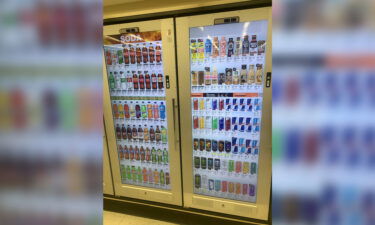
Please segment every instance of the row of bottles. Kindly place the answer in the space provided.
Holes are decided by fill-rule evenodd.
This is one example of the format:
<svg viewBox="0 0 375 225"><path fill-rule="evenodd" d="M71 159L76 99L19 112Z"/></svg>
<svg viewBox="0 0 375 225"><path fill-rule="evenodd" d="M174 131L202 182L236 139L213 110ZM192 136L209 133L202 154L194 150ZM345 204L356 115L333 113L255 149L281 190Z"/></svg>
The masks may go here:
<svg viewBox="0 0 375 225"><path fill-rule="evenodd" d="M120 170L121 168L121 174L122 180L126 183L137 183L138 185L147 184L152 184L157 185L166 186L170 185L170 177L169 172L164 172L163 169L159 170L155 168L153 172L151 168L142 167L144 168L142 169L139 165L138 167L134 166L129 166L128 164L125 168L125 165L121 165Z"/></svg>
<svg viewBox="0 0 375 225"><path fill-rule="evenodd" d="M191 83L193 87L198 86L224 85L226 86L231 85L261 85L263 78L263 65L261 64L252 65L251 63L247 69L247 64L243 64L240 70L237 68L227 68L223 71L218 72L218 71L214 65L212 69L209 67L205 67L204 70L194 71L191 72Z"/></svg>
<svg viewBox="0 0 375 225"><path fill-rule="evenodd" d="M127 128L123 123L120 128L120 124L116 124L116 136L117 140L137 141L138 142L153 142L166 144L167 142L167 129L163 126L156 125L156 126L155 130L153 125L148 125L144 124L143 129L141 125L138 125L138 129L135 124L131 127L128 123Z"/></svg>
<svg viewBox="0 0 375 225"><path fill-rule="evenodd" d="M114 92L115 91L137 91L141 90L151 91L164 90L163 76L162 72L152 71L151 72L147 71L127 71L126 73L122 70L117 71L110 71L108 78L109 83L110 91Z"/></svg>
<svg viewBox="0 0 375 225"><path fill-rule="evenodd" d="M197 138L193 138L193 147L194 151L198 151L198 150L202 151L211 152L222 152L236 154L249 154L258 155L259 153L259 141L257 140L253 140L245 138L232 137L232 139L220 140L213 139Z"/></svg>
<svg viewBox="0 0 375 225"><path fill-rule="evenodd" d="M111 49L107 48L105 51L106 63L111 66L114 65L123 65L160 63L162 62L162 48L161 43L157 42L156 43L148 42L149 43L126 44L122 45L122 48L118 47L118 48Z"/></svg>
<svg viewBox="0 0 375 225"><path fill-rule="evenodd" d="M194 178L195 188L200 189L204 189L210 191L222 192L227 193L232 193L238 195L242 195L255 196L255 185L246 183L235 182L224 180L218 180L210 179L205 175L195 174L195 180Z"/></svg>
<svg viewBox="0 0 375 225"><path fill-rule="evenodd" d="M257 35L251 35L251 41L249 41L249 36L244 34L243 38L239 37L229 37L221 36L220 40L219 37L215 36L212 38L204 38L190 39L190 52L192 62L197 62L212 58L225 58L238 57L236 58L247 56L263 55L265 51L265 41L261 40L257 41Z"/></svg>
<svg viewBox="0 0 375 225"><path fill-rule="evenodd" d="M153 102L149 101L113 101L112 106L114 118L119 119L136 119L161 120L165 120L166 116L166 109L164 101L157 101Z"/></svg>
<svg viewBox="0 0 375 225"><path fill-rule="evenodd" d="M240 161L230 160L215 158L210 158L194 156L194 167L195 169L199 169L213 171L219 171L231 173L235 172L237 174L241 174L245 175L252 174L250 175L256 174L257 168L257 164L254 162Z"/></svg>
<svg viewBox="0 0 375 225"><path fill-rule="evenodd" d="M168 165L169 160L168 156L168 152L166 148L165 147L162 151L159 147L156 151L155 146L150 149L147 145L146 147L142 146L139 147L138 145L135 146L129 145L129 147L125 144L122 148L122 145L118 145L118 152L120 160L134 160L144 162L151 162L154 164L161 164Z"/></svg>

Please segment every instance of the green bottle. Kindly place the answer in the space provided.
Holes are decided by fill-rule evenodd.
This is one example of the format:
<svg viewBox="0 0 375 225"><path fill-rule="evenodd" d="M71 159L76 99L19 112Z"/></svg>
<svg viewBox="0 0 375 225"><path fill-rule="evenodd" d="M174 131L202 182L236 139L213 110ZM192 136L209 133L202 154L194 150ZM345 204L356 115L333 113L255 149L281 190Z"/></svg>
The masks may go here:
<svg viewBox="0 0 375 225"><path fill-rule="evenodd" d="M233 172L234 170L234 160L229 160L228 166L228 170L229 172Z"/></svg>
<svg viewBox="0 0 375 225"><path fill-rule="evenodd" d="M157 161L157 156L155 148L153 147L151 151L151 155L152 163L156 163Z"/></svg>
<svg viewBox="0 0 375 225"><path fill-rule="evenodd" d="M162 149L159 149L157 150L158 164L161 164L163 161L163 154L161 150Z"/></svg>
<svg viewBox="0 0 375 225"><path fill-rule="evenodd" d="M115 88L115 79L112 73L113 72L110 72L109 79L110 90L113 91Z"/></svg>
<svg viewBox="0 0 375 225"><path fill-rule="evenodd" d="M129 164L126 168L126 173L128 181L129 180L131 180L131 170Z"/></svg>
<svg viewBox="0 0 375 225"><path fill-rule="evenodd" d="M120 168L121 174L121 178L122 180L126 180L126 170L124 165L121 165Z"/></svg>
<svg viewBox="0 0 375 225"><path fill-rule="evenodd" d="M160 183L163 187L165 183L164 174L163 170L162 169L160 172Z"/></svg>
<svg viewBox="0 0 375 225"><path fill-rule="evenodd" d="M162 143L167 143L167 131L165 127L163 126L161 126L161 131L162 139Z"/></svg>
<svg viewBox="0 0 375 225"><path fill-rule="evenodd" d="M166 148L164 148L163 153L163 160L164 164L168 164L168 160L169 162L168 157L168 150L167 152Z"/></svg>
<svg viewBox="0 0 375 225"><path fill-rule="evenodd" d="M124 60L123 58L123 54L122 50L118 50L117 52L118 58L118 62L119 64L123 64Z"/></svg>
<svg viewBox="0 0 375 225"><path fill-rule="evenodd" d="M137 171L137 179L140 184L142 181L142 171L140 166L138 166Z"/></svg>
<svg viewBox="0 0 375 225"><path fill-rule="evenodd" d="M142 102L141 109L141 114L142 118L145 118L143 119L147 118L147 108L144 102Z"/></svg>
<svg viewBox="0 0 375 225"><path fill-rule="evenodd" d="M132 181L135 182L136 182L137 177L137 173L135 167L136 166L132 166L131 172L132 176Z"/></svg>

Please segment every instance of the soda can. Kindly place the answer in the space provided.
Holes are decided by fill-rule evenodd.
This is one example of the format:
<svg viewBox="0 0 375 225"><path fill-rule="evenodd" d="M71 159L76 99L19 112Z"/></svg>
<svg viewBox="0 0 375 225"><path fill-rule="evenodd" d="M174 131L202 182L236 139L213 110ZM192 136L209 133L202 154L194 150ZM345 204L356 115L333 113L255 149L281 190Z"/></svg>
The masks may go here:
<svg viewBox="0 0 375 225"><path fill-rule="evenodd" d="M211 98L205 98L205 102L206 112L208 110L212 110L212 102Z"/></svg>
<svg viewBox="0 0 375 225"><path fill-rule="evenodd" d="M260 149L256 148L254 150L254 155L258 155L259 154L259 150Z"/></svg>
<svg viewBox="0 0 375 225"><path fill-rule="evenodd" d="M206 144L205 148L206 146L206 151L209 151L207 152L211 151L211 140L210 139L206 139Z"/></svg>
<svg viewBox="0 0 375 225"><path fill-rule="evenodd" d="M223 117L219 117L219 129L220 131L224 130L224 118Z"/></svg>
<svg viewBox="0 0 375 225"><path fill-rule="evenodd" d="M203 157L201 157L201 167L202 169L206 169L207 167L207 158Z"/></svg>
<svg viewBox="0 0 375 225"><path fill-rule="evenodd" d="M194 165L196 169L199 169L200 167L200 157L194 157Z"/></svg>
<svg viewBox="0 0 375 225"><path fill-rule="evenodd" d="M202 175L201 178L201 186L203 189L207 189L208 187L208 179L206 175Z"/></svg>
<svg viewBox="0 0 375 225"><path fill-rule="evenodd" d="M199 141L198 138L194 138L193 143L193 148L194 150L198 150L199 145Z"/></svg>
<svg viewBox="0 0 375 225"><path fill-rule="evenodd" d="M194 110L198 110L199 106L198 108L199 103L198 105L198 100L199 99L195 98L193 100L193 108Z"/></svg>
<svg viewBox="0 0 375 225"><path fill-rule="evenodd" d="M242 162L240 161L236 161L235 168L236 173L241 173L242 171Z"/></svg>
<svg viewBox="0 0 375 225"><path fill-rule="evenodd" d="M208 163L207 164L209 165L207 166L209 170L213 169L213 158L209 158L207 159Z"/></svg>
<svg viewBox="0 0 375 225"><path fill-rule="evenodd" d="M246 103L247 111L252 111L252 109L251 98L248 98Z"/></svg>
<svg viewBox="0 0 375 225"><path fill-rule="evenodd" d="M221 181L219 180L215 180L215 191L220 191L221 187Z"/></svg>
<svg viewBox="0 0 375 225"><path fill-rule="evenodd" d="M233 182L229 182L228 185L229 193L234 193L234 183Z"/></svg>
<svg viewBox="0 0 375 225"><path fill-rule="evenodd" d="M232 102L233 110L234 111L238 111L238 107L237 98L233 98Z"/></svg>
<svg viewBox="0 0 375 225"><path fill-rule="evenodd" d="M209 189L210 191L214 190L214 180L213 179L209 179Z"/></svg>
<svg viewBox="0 0 375 225"><path fill-rule="evenodd" d="M245 121L244 117L239 117L238 125L239 123L239 125L243 125L244 123L244 119Z"/></svg>
<svg viewBox="0 0 375 225"><path fill-rule="evenodd" d="M258 124L259 118L253 118L253 125L257 125Z"/></svg>
<svg viewBox="0 0 375 225"><path fill-rule="evenodd" d="M249 184L249 195L251 196L255 196L255 185L251 184Z"/></svg>
<svg viewBox="0 0 375 225"><path fill-rule="evenodd" d="M243 123L241 126L240 124L239 130L240 132L244 132L245 130L245 125Z"/></svg>
<svg viewBox="0 0 375 225"><path fill-rule="evenodd" d="M252 174L256 174L257 167L255 162L252 162L251 165L251 169L250 173Z"/></svg>
<svg viewBox="0 0 375 225"><path fill-rule="evenodd" d="M225 141L225 152L230 153L231 151L231 141Z"/></svg>
<svg viewBox="0 0 375 225"><path fill-rule="evenodd" d="M224 99L220 99L219 102L219 110L224 110Z"/></svg>
<svg viewBox="0 0 375 225"><path fill-rule="evenodd" d="M223 192L227 192L228 184L228 182L226 181L222 181L221 186L221 191Z"/></svg>
<svg viewBox="0 0 375 225"><path fill-rule="evenodd" d="M224 141L219 141L219 145L218 146L219 152L223 152L224 151L225 145Z"/></svg>
<svg viewBox="0 0 375 225"><path fill-rule="evenodd" d="M247 195L248 191L248 184L243 184L242 187L242 193L243 195Z"/></svg>
<svg viewBox="0 0 375 225"><path fill-rule="evenodd" d="M218 149L218 141L216 140L212 140L212 151L216 152Z"/></svg>
<svg viewBox="0 0 375 225"><path fill-rule="evenodd" d="M201 186L201 176L198 174L196 174L195 177L195 188L200 188Z"/></svg>
<svg viewBox="0 0 375 225"><path fill-rule="evenodd" d="M245 174L249 174L250 170L250 163L248 162L243 162L243 168L242 173Z"/></svg>
<svg viewBox="0 0 375 225"><path fill-rule="evenodd" d="M199 147L200 151L203 151L205 148L205 139L201 138L199 141Z"/></svg>
<svg viewBox="0 0 375 225"><path fill-rule="evenodd" d="M248 125L246 131L247 132L251 132L252 130L252 126L250 125Z"/></svg>
<svg viewBox="0 0 375 225"><path fill-rule="evenodd" d="M218 117L212 117L212 130L217 130L218 128Z"/></svg>
<svg viewBox="0 0 375 225"><path fill-rule="evenodd" d="M258 125L256 125L254 131L255 132L260 132L260 126Z"/></svg>
<svg viewBox="0 0 375 225"><path fill-rule="evenodd" d="M231 102L230 104L231 100L232 99L228 98L226 99L225 100L225 108L227 111L231 110Z"/></svg>
<svg viewBox="0 0 375 225"><path fill-rule="evenodd" d="M219 170L220 168L220 159L215 159L214 162L214 168L215 170Z"/></svg>
<svg viewBox="0 0 375 225"><path fill-rule="evenodd" d="M205 126L206 130L211 130L212 128L212 120L211 116L206 116L205 121Z"/></svg>
<svg viewBox="0 0 375 225"><path fill-rule="evenodd" d="M205 111L205 103L204 98L200 98L199 101L199 109L203 111L204 109Z"/></svg>
<svg viewBox="0 0 375 225"><path fill-rule="evenodd" d="M237 194L241 194L241 185L242 187L241 183L236 182L238 183L235 184L235 193Z"/></svg>
<svg viewBox="0 0 375 225"><path fill-rule="evenodd" d="M193 119L193 127L194 129L198 129L199 127L199 120L197 116L194 116Z"/></svg>
<svg viewBox="0 0 375 225"><path fill-rule="evenodd" d="M231 129L231 118L230 117L226 117L225 122L225 129L226 131L230 131Z"/></svg>
<svg viewBox="0 0 375 225"><path fill-rule="evenodd" d="M234 170L234 160L229 160L228 165L228 172L233 172Z"/></svg>
<svg viewBox="0 0 375 225"><path fill-rule="evenodd" d="M245 99L241 98L240 101L240 111L245 111L246 107L245 102L244 103Z"/></svg>
<svg viewBox="0 0 375 225"><path fill-rule="evenodd" d="M248 117L247 116L245 124L248 126L249 125L251 125L251 119L252 118Z"/></svg>
<svg viewBox="0 0 375 225"><path fill-rule="evenodd" d="M252 148L257 147L258 141L257 140L253 140L252 143L252 147L254 147Z"/></svg>
<svg viewBox="0 0 375 225"><path fill-rule="evenodd" d="M205 118L203 117L199 117L199 127L200 129L204 129L205 127Z"/></svg>
<svg viewBox="0 0 375 225"><path fill-rule="evenodd" d="M228 160L223 159L222 161L221 159L221 169L224 171L228 171Z"/></svg>
<svg viewBox="0 0 375 225"><path fill-rule="evenodd" d="M218 106L218 102L216 101L219 101L215 98L213 98L212 103L212 110L217 110Z"/></svg>
<svg viewBox="0 0 375 225"><path fill-rule="evenodd" d="M237 144L237 137L232 137L232 146L238 145Z"/></svg>
<svg viewBox="0 0 375 225"><path fill-rule="evenodd" d="M239 138L239 141L240 153L245 153L246 149L244 142L244 138Z"/></svg>
<svg viewBox="0 0 375 225"><path fill-rule="evenodd" d="M233 150L232 153L234 154L238 154L238 146L233 146Z"/></svg>

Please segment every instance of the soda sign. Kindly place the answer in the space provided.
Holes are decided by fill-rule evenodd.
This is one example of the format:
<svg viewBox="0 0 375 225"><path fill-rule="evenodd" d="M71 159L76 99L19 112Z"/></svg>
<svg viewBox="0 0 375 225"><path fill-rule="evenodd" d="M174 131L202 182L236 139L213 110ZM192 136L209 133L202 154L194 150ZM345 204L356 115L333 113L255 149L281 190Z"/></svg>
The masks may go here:
<svg viewBox="0 0 375 225"><path fill-rule="evenodd" d="M152 31L148 32L130 33L124 33L120 35L120 40L122 44L136 43L143 42L148 42L161 41L161 32L159 31Z"/></svg>
<svg viewBox="0 0 375 225"><path fill-rule="evenodd" d="M122 36L121 34L120 40L121 38L121 43L125 44L126 43L139 42L143 42L143 40L141 36L139 35L141 34L123 34Z"/></svg>

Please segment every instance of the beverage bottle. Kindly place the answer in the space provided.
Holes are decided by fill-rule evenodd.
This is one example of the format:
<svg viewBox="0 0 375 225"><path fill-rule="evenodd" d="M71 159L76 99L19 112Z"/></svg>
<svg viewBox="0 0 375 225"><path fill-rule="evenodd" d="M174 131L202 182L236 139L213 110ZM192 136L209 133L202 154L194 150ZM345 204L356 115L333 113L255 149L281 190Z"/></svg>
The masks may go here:
<svg viewBox="0 0 375 225"><path fill-rule="evenodd" d="M125 118L130 118L129 108L129 104L128 106L127 101L124 105L124 114Z"/></svg>
<svg viewBox="0 0 375 225"><path fill-rule="evenodd" d="M208 38L207 37L205 44L205 58L209 58L211 55L212 47L212 43L210 39Z"/></svg>
<svg viewBox="0 0 375 225"><path fill-rule="evenodd" d="M154 147L152 147L151 154L151 159L152 163L156 163L157 161L157 156L156 151Z"/></svg>
<svg viewBox="0 0 375 225"><path fill-rule="evenodd" d="M120 169L121 173L121 178L122 180L126 180L126 170L124 165L121 165Z"/></svg>
<svg viewBox="0 0 375 225"><path fill-rule="evenodd" d="M115 65L118 63L118 58L115 50L112 50L112 54L111 52L112 58L112 64Z"/></svg>
<svg viewBox="0 0 375 225"><path fill-rule="evenodd" d="M139 88L138 78L137 74L133 71L133 80L132 78L133 84L133 88L134 90L138 90Z"/></svg>
<svg viewBox="0 0 375 225"><path fill-rule="evenodd" d="M218 37L214 37L213 40L213 44L212 57L215 58L218 56L219 56L219 42Z"/></svg>
<svg viewBox="0 0 375 225"><path fill-rule="evenodd" d="M129 156L130 160L134 160L134 150L132 145L130 145L129 150Z"/></svg>
<svg viewBox="0 0 375 225"><path fill-rule="evenodd" d="M127 179L130 180L131 178L131 170L129 164L126 168Z"/></svg>
<svg viewBox="0 0 375 225"><path fill-rule="evenodd" d="M135 102L136 106L135 104L136 119L137 117L139 119L141 116L141 111L140 106L138 102Z"/></svg>
<svg viewBox="0 0 375 225"><path fill-rule="evenodd" d="M137 129L135 126L136 125L133 125L132 132L132 139L134 140L138 138Z"/></svg>
<svg viewBox="0 0 375 225"><path fill-rule="evenodd" d="M130 60L131 64L135 64L135 50L133 46L130 47L130 53L129 51L130 55Z"/></svg>
<svg viewBox="0 0 375 225"><path fill-rule="evenodd" d="M144 141L147 142L148 142L150 137L148 131L147 125L144 125L144 130L143 128L144 136Z"/></svg>
<svg viewBox="0 0 375 225"><path fill-rule="evenodd" d="M142 172L143 178L143 182L146 183L148 182L148 179L147 170L144 166Z"/></svg>
<svg viewBox="0 0 375 225"><path fill-rule="evenodd" d="M153 109L153 115L154 119L158 119L159 117L159 108L157 102L154 102Z"/></svg>
<svg viewBox="0 0 375 225"><path fill-rule="evenodd" d="M263 71L261 63L260 65L257 65L256 78L256 84L261 85L262 83Z"/></svg>
<svg viewBox="0 0 375 225"><path fill-rule="evenodd" d="M155 134L156 142L160 142L161 138L161 132L158 125L156 127Z"/></svg>
<svg viewBox="0 0 375 225"><path fill-rule="evenodd" d="M199 108L200 110L204 110L205 108L205 103L204 98L200 98L199 101Z"/></svg>
<svg viewBox="0 0 375 225"><path fill-rule="evenodd" d="M121 87L120 89L122 90L126 90L127 88L127 80L125 75L123 71L120 71L120 79Z"/></svg>
<svg viewBox="0 0 375 225"><path fill-rule="evenodd" d="M228 48L227 52L227 56L230 57L234 54L234 46L235 48L233 38L229 38L228 45L227 43Z"/></svg>
<svg viewBox="0 0 375 225"><path fill-rule="evenodd" d="M225 73L219 73L218 84L220 85L225 84L226 78L226 77Z"/></svg>
<svg viewBox="0 0 375 225"><path fill-rule="evenodd" d="M246 84L247 80L247 70L246 65L242 65L241 67L240 78L240 83L242 84Z"/></svg>
<svg viewBox="0 0 375 225"><path fill-rule="evenodd" d="M211 85L211 80L210 67L205 67L205 76L204 74L205 85Z"/></svg>
<svg viewBox="0 0 375 225"><path fill-rule="evenodd" d="M145 75L145 77L146 89L149 90L151 89L151 80L150 76L147 71L144 71Z"/></svg>
<svg viewBox="0 0 375 225"><path fill-rule="evenodd" d="M124 157L124 153L123 149L121 145L118 145L118 155L120 160L122 160Z"/></svg>
<svg viewBox="0 0 375 225"><path fill-rule="evenodd" d="M119 116L118 107L116 102L114 102L112 106L114 117L117 119Z"/></svg>
<svg viewBox="0 0 375 225"><path fill-rule="evenodd" d="M198 110L198 100L199 99L195 98L193 100L193 110Z"/></svg>
<svg viewBox="0 0 375 225"><path fill-rule="evenodd" d="M210 191L214 190L214 180L213 179L209 179L208 182L208 188Z"/></svg>
<svg viewBox="0 0 375 225"><path fill-rule="evenodd" d="M119 118L125 119L124 118L124 108L122 104L118 104Z"/></svg>
<svg viewBox="0 0 375 225"><path fill-rule="evenodd" d="M129 90L133 90L133 78L131 73L129 72L131 71L127 71L126 77L127 85L127 89Z"/></svg>
<svg viewBox="0 0 375 225"><path fill-rule="evenodd" d="M156 62L158 63L162 61L161 48L160 44L159 43L158 41L156 44Z"/></svg>
<svg viewBox="0 0 375 225"><path fill-rule="evenodd" d="M204 58L204 44L203 39L198 39L198 43L196 44L198 44L197 49L198 58L201 62Z"/></svg>
<svg viewBox="0 0 375 225"><path fill-rule="evenodd" d="M226 56L227 49L226 48L226 41L224 36L222 36L220 42L220 56L222 57Z"/></svg>
<svg viewBox="0 0 375 225"><path fill-rule="evenodd" d="M130 125L127 125L127 132L128 140L131 140L132 138L132 131Z"/></svg>
<svg viewBox="0 0 375 225"><path fill-rule="evenodd" d="M115 71L114 73L115 79L115 89L117 90L121 90L121 78L118 72Z"/></svg>
<svg viewBox="0 0 375 225"><path fill-rule="evenodd" d="M121 130L122 138L126 140L127 138L126 129L124 124L122 124Z"/></svg>
<svg viewBox="0 0 375 225"><path fill-rule="evenodd" d="M168 164L169 161L168 156L168 150L167 152L166 148L164 148L163 153L163 162L164 164Z"/></svg>
<svg viewBox="0 0 375 225"><path fill-rule="evenodd" d="M112 65L112 60L111 51L108 49L105 50L106 56L106 61L107 65Z"/></svg>
<svg viewBox="0 0 375 225"><path fill-rule="evenodd" d="M163 121L166 117L166 115L165 106L163 102L161 102L159 108L160 113L160 117Z"/></svg>
<svg viewBox="0 0 375 225"><path fill-rule="evenodd" d="M123 64L124 63L123 52L122 50L118 50L117 52L118 58L118 62L119 64Z"/></svg>
<svg viewBox="0 0 375 225"><path fill-rule="evenodd" d="M213 70L211 77L211 81L212 85L217 85L218 83L218 73L216 68L214 65Z"/></svg>
<svg viewBox="0 0 375 225"><path fill-rule="evenodd" d="M139 88L142 90L146 89L145 88L145 80L143 74L142 75L141 71L139 71Z"/></svg>
<svg viewBox="0 0 375 225"><path fill-rule="evenodd" d="M147 63L148 61L148 50L145 43L144 42L142 49L142 53L143 63Z"/></svg>
<svg viewBox="0 0 375 225"><path fill-rule="evenodd" d="M222 181L221 186L221 191L225 193L226 192L228 191L228 182L226 181Z"/></svg>
<svg viewBox="0 0 375 225"><path fill-rule="evenodd" d="M114 91L115 89L115 79L112 73L111 71L108 79L109 81L109 86L111 91Z"/></svg>
<svg viewBox="0 0 375 225"><path fill-rule="evenodd" d="M160 173L160 183L163 187L165 183L165 179L163 170L161 170Z"/></svg>
<svg viewBox="0 0 375 225"><path fill-rule="evenodd" d="M121 130L119 124L116 124L116 137L117 139L121 139Z"/></svg>
<svg viewBox="0 0 375 225"><path fill-rule="evenodd" d="M197 44L195 39L192 39L190 42L190 47L191 59L193 62L197 60L198 56L197 58Z"/></svg>
<svg viewBox="0 0 375 225"><path fill-rule="evenodd" d="M192 71L191 73L191 77L192 81L191 79L192 86L197 86L198 84L198 73L196 71Z"/></svg>
<svg viewBox="0 0 375 225"><path fill-rule="evenodd" d="M252 84L255 83L255 74L254 65L249 65L249 69L247 78L248 78L247 82L248 84Z"/></svg>
<svg viewBox="0 0 375 225"><path fill-rule="evenodd" d="M127 46L125 44L123 50L123 55L125 64L129 64L129 50Z"/></svg>
<svg viewBox="0 0 375 225"><path fill-rule="evenodd" d="M252 35L252 39L250 43L250 55L253 56L257 53L257 47L258 47L256 35Z"/></svg>
<svg viewBox="0 0 375 225"><path fill-rule="evenodd" d="M235 69L237 68L233 68L232 72L233 76L233 83L234 85L238 85L240 81L240 78L237 70Z"/></svg>
<svg viewBox="0 0 375 225"><path fill-rule="evenodd" d="M143 146L141 146L140 151L140 156L142 163L145 159L145 151Z"/></svg>
<svg viewBox="0 0 375 225"><path fill-rule="evenodd" d="M166 181L166 185L169 185L170 183L170 177L168 172L166 172L165 177Z"/></svg>
<svg viewBox="0 0 375 225"><path fill-rule="evenodd" d="M151 76L152 88L154 90L158 89L157 88L157 83L158 79L155 73L153 72Z"/></svg>
<svg viewBox="0 0 375 225"><path fill-rule="evenodd" d="M138 162L140 160L139 147L137 146L135 146L135 158Z"/></svg>
<svg viewBox="0 0 375 225"><path fill-rule="evenodd" d="M201 176L199 174L195 174L195 188L200 188L201 186Z"/></svg>
<svg viewBox="0 0 375 225"><path fill-rule="evenodd" d="M155 132L153 126L151 126L150 129L150 141L154 142L155 140Z"/></svg>
<svg viewBox="0 0 375 225"><path fill-rule="evenodd" d="M149 55L150 63L154 63L155 59L155 51L153 46L150 42L149 49Z"/></svg>
<svg viewBox="0 0 375 225"><path fill-rule="evenodd" d="M155 170L154 168L154 182L155 184L159 184L159 173L156 168Z"/></svg>
<svg viewBox="0 0 375 225"><path fill-rule="evenodd" d="M247 195L248 191L248 184L242 184L242 193L243 195Z"/></svg>
<svg viewBox="0 0 375 225"><path fill-rule="evenodd" d="M129 151L126 145L124 147L124 155L125 159L129 160Z"/></svg>
<svg viewBox="0 0 375 225"><path fill-rule="evenodd" d="M139 46L139 44L137 44L136 47L136 56L137 64L140 64L142 60L142 56L141 49Z"/></svg>
<svg viewBox="0 0 375 225"><path fill-rule="evenodd" d="M163 126L161 126L161 133L162 139L162 143L167 143L167 131L165 127Z"/></svg>
<svg viewBox="0 0 375 225"><path fill-rule="evenodd" d="M151 159L151 152L149 148L147 146L146 149L146 160L148 163Z"/></svg>
<svg viewBox="0 0 375 225"><path fill-rule="evenodd" d="M144 132L143 134L143 130L141 126L142 125L139 125L138 130L138 137L139 141L143 141L144 136L143 138L143 136Z"/></svg>
<svg viewBox="0 0 375 225"><path fill-rule="evenodd" d="M232 83L232 68L226 68L226 77L225 84L227 85L231 85Z"/></svg>
<svg viewBox="0 0 375 225"><path fill-rule="evenodd" d="M148 117L149 119L153 118L153 107L151 103L149 102L148 101L147 107Z"/></svg>
<svg viewBox="0 0 375 225"><path fill-rule="evenodd" d="M198 83L201 87L204 83L204 71L198 71Z"/></svg>
<svg viewBox="0 0 375 225"><path fill-rule="evenodd" d="M162 164L163 160L163 158L161 157L163 157L161 149L159 148L157 151L157 160L158 164Z"/></svg>
<svg viewBox="0 0 375 225"><path fill-rule="evenodd" d="M249 54L249 44L248 35L245 35L244 38L242 45L242 55L245 56Z"/></svg>
<svg viewBox="0 0 375 225"><path fill-rule="evenodd" d="M152 183L154 182L153 178L153 174L151 168L149 168L148 171L148 177L149 183L153 184Z"/></svg>
<svg viewBox="0 0 375 225"><path fill-rule="evenodd" d="M133 103L134 102L130 102L129 106L130 110L129 108L130 116L131 118L135 118L136 116L135 107Z"/></svg>
<svg viewBox="0 0 375 225"><path fill-rule="evenodd" d="M163 89L163 76L160 72L158 75L158 88L159 90Z"/></svg>
<svg viewBox="0 0 375 225"><path fill-rule="evenodd" d="M207 158L203 157L202 156L200 162L201 160L201 167L202 169L206 169L207 167Z"/></svg>
<svg viewBox="0 0 375 225"><path fill-rule="evenodd" d="M241 38L239 37L237 37L236 41L235 48L234 52L235 56L239 56L241 53Z"/></svg>
<svg viewBox="0 0 375 225"><path fill-rule="evenodd" d="M141 116L143 119L147 118L147 108L145 104L145 102L141 102Z"/></svg>
<svg viewBox="0 0 375 225"><path fill-rule="evenodd" d="M132 166L131 169L132 177L132 181L135 182L136 182L137 178L137 172L135 166Z"/></svg>

